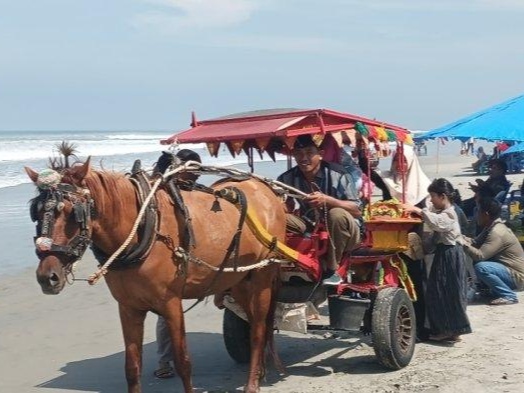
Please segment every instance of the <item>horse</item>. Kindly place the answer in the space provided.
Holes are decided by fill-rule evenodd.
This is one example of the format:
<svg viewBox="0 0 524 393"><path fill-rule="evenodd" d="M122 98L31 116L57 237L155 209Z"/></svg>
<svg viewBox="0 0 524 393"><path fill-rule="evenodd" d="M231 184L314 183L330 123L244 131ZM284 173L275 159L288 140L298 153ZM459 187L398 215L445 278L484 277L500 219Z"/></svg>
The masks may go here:
<svg viewBox="0 0 524 393"><path fill-rule="evenodd" d="M241 211L232 203L220 199L217 209L217 196L211 193L181 190L194 235L194 244L183 255L179 252L188 226L166 189L160 188L155 193L158 220L150 248L138 263L127 266L110 267L105 275L106 282L118 305L125 346L125 374L129 393L141 392L142 347L145 316L151 311L164 317L168 325L173 346L176 370L181 379L186 393L192 392L191 365L186 344L182 299L200 299L207 295L229 292L246 313L251 327L250 332L251 355L248 379L243 391L251 393L259 391L259 382L265 370L264 353L266 345L272 341L274 310L278 288L279 267L277 263L269 263L253 270L239 269L266 260L274 252L259 241L246 224L238 228ZM96 254L110 255L118 249L130 233L141 208L141 201L135 184L125 174L92 169L89 157L86 162L59 170L60 177L54 186L44 187L39 184L39 174L30 168L25 168L29 178L40 187L40 195L32 200L31 209L32 219L37 222L37 237L35 242L39 264L35 274L44 294L59 294L64 287L74 262L80 259L89 243ZM218 190L234 187L242 191L249 206L254 210L265 229L279 242L285 239L285 210L280 198L264 182L250 179L240 182L227 180L210 188ZM233 253L226 250L237 232L240 236L238 245ZM140 242L136 234L130 246ZM232 272L223 272L223 266L229 266Z"/></svg>

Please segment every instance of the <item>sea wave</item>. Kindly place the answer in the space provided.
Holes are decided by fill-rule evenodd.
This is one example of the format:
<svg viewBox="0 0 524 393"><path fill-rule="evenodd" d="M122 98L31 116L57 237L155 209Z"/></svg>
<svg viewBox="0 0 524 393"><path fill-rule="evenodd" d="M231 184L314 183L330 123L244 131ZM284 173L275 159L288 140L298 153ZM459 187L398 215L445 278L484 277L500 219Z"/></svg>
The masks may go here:
<svg viewBox="0 0 524 393"><path fill-rule="evenodd" d="M76 145L78 152L76 158L83 161L86 157L91 156L94 165L108 170L129 171L135 159L140 159L146 168L153 166L161 152L170 148L159 144L161 134L153 133L114 133L106 134L92 133L88 135L79 133L70 135L68 141ZM24 170L24 166L28 166L38 171L48 166L49 157L58 157L57 144L64 140L62 133L40 135L37 141L35 133L30 137L24 134L18 138L11 136L0 135L0 178L0 188L16 186L30 181ZM210 156L204 143L179 145L176 149L187 148L197 151L203 159L203 163L211 165L234 165L247 162L246 157L243 153L238 157L233 158L225 147L220 151L218 159ZM280 155L277 159L281 160L286 157ZM255 162L263 161L257 156ZM265 160L270 160L266 156Z"/></svg>
<svg viewBox="0 0 524 393"><path fill-rule="evenodd" d="M133 153L160 152L162 148L158 141L143 139L126 140L125 144L120 142L123 140L113 139L111 140L93 140L89 141L69 140L77 146L77 155L82 156L94 155L92 156L121 155ZM0 162L19 162L32 159L42 159L57 155L57 140L41 140L36 143L33 141L11 141L3 142L0 148Z"/></svg>

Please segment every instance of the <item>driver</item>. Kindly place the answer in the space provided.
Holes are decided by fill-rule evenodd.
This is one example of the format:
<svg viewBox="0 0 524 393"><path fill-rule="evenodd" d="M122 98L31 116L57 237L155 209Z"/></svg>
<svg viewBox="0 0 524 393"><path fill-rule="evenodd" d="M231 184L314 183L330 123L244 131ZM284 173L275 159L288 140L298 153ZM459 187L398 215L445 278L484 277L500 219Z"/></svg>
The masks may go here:
<svg viewBox="0 0 524 393"><path fill-rule="evenodd" d="M311 211L320 210L320 219L326 217L330 240L325 264L324 285L339 285L343 280L337 272L338 266L344 252L350 251L356 247L361 241L360 235L361 203L357 195L351 178L343 166L322 160L323 151L318 148L310 135L302 135L297 138L294 144L292 153L297 165L279 176L277 180L302 191L308 194L305 198L297 201L299 205L299 215L287 214L287 231L299 234L305 234L309 228L306 222L311 222ZM288 212L296 210L288 204Z"/></svg>

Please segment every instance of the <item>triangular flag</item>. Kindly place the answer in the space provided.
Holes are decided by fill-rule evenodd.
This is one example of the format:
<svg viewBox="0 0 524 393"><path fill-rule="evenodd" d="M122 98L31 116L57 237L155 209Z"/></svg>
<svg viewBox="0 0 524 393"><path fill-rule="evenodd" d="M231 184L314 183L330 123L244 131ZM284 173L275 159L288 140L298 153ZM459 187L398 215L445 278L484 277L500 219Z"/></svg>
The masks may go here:
<svg viewBox="0 0 524 393"><path fill-rule="evenodd" d="M213 157L217 157L220 145L220 142L207 142L206 145L211 156Z"/></svg>

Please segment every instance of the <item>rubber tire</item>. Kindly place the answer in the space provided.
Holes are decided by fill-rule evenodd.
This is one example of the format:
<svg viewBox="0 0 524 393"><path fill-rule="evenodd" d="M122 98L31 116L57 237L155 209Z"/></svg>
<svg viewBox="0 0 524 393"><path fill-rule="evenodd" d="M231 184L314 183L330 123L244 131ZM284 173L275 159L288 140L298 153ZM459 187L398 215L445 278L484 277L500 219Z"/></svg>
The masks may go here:
<svg viewBox="0 0 524 393"><path fill-rule="evenodd" d="M407 366L410 362L414 353L416 338L416 323L415 314L412 302L404 289L398 288L386 288L379 291L375 300L372 315L372 339L375 353L380 364L390 369L397 370ZM403 345L399 342L401 336L397 329L400 325L399 320L400 315L404 317L408 328L404 330L405 335Z"/></svg>
<svg viewBox="0 0 524 393"><path fill-rule="evenodd" d="M223 320L223 337L226 349L231 358L236 362L240 364L248 364L250 361L250 355L251 351L250 344L250 327L249 323L239 317L232 311L226 308L224 311Z"/></svg>

